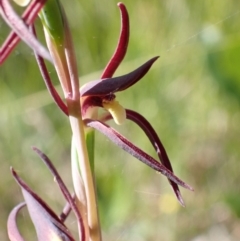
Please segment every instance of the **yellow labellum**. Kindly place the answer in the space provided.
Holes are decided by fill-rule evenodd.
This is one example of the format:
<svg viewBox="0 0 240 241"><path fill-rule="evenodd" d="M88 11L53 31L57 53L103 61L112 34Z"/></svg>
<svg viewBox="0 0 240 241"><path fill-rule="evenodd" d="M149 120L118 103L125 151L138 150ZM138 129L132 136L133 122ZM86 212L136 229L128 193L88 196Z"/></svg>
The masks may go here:
<svg viewBox="0 0 240 241"><path fill-rule="evenodd" d="M18 5L23 7L28 5L31 0L13 0L17 5L18 3Z"/></svg>
<svg viewBox="0 0 240 241"><path fill-rule="evenodd" d="M125 121L126 117L126 112L124 108L120 105L118 101L112 100L114 101L107 102L103 102L103 107L107 110L109 111L113 118L116 124L121 125Z"/></svg>

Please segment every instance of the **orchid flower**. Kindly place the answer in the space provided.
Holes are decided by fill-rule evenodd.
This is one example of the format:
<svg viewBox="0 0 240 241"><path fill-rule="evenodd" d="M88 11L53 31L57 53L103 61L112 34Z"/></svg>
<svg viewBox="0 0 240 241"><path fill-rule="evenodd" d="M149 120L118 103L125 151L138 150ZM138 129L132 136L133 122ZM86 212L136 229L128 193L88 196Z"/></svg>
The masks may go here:
<svg viewBox="0 0 240 241"><path fill-rule="evenodd" d="M152 65L159 57L155 57L151 59L132 72L123 76L111 78L113 74L124 57L127 49L129 38L129 22L127 10L123 4L119 4L122 20L122 26L119 41L116 49L113 55L103 73L100 80L92 81L83 86L80 90L81 98L83 99L82 104L82 114L84 119L84 115L88 116L87 113L88 109L95 106L102 107L110 113L100 119L102 122L94 120L85 120L86 125L94 128L101 132L114 142L116 144L126 151L154 169L169 177L170 183L180 203L184 206L184 203L177 184L181 185L191 190L193 189L189 186L176 179L169 172L173 172L173 170L167 154L159 138L151 124L139 113L132 110L124 109L115 99L115 92L122 91L130 87L139 81L148 71ZM162 164L156 163L154 159L144 153L133 144L107 125L103 123L112 117L117 124L122 124L125 119L131 120L139 126L145 133L149 139L156 151Z"/></svg>
<svg viewBox="0 0 240 241"><path fill-rule="evenodd" d="M18 17L7 0L0 0L0 13L4 19L12 29L12 31L1 48L0 63L2 63L21 39L33 49L39 66L40 71L48 89L55 102L66 116L68 116L72 130L73 135L72 152L72 173L75 192L76 196L75 198L77 209L76 213L79 221L79 233L82 235L80 240L101 240L100 228L97 207L97 203L94 180L93 176L94 172L94 150L93 146L94 140L94 129L100 132L108 138L115 144L133 156L153 169L167 177L180 204L184 206L183 200L178 185L193 191L193 188L174 175L172 167L165 149L155 130L143 115L132 110L124 108L116 99L116 93L123 91L132 86L145 76L153 64L159 57L157 56L152 58L133 71L123 76L113 77L116 70L124 58L127 50L129 39L129 18L128 13L124 4L119 2L118 6L121 14L121 28L119 40L115 51L109 62L98 80L91 81L80 88L79 85L77 67L70 31L65 13L60 3L56 0L33 0L28 6L23 14L22 18ZM146 135L156 151L160 161L155 159L139 148L132 142L105 123L110 119L114 119L117 124L122 124L127 120L132 121L140 127ZM47 70L44 59L46 59L53 63L59 78L65 99L64 102L54 87ZM49 51L38 41L34 27L34 21L37 16L38 13L42 21L46 40ZM38 204L49 213L53 212L31 191L26 191L38 201ZM53 224L58 227L64 227L63 223L54 215L50 219ZM24 191L30 190L13 171L13 175ZM75 210L74 201L70 197L66 197L72 209ZM106 111L104 115L98 116L98 108L102 108ZM44 160L48 158L36 148L35 150ZM33 201L28 201L28 197L24 194L28 208L31 206ZM22 206L20 206L12 213L16 214ZM70 235L66 234L71 241ZM55 170L52 166L50 170ZM74 154L76 149L77 155Z"/></svg>

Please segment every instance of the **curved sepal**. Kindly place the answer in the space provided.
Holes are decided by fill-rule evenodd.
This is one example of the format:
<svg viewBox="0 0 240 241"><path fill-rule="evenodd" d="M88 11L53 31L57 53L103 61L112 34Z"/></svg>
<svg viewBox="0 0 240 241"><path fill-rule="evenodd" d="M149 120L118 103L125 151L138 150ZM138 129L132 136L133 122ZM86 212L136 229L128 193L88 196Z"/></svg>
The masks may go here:
<svg viewBox="0 0 240 241"><path fill-rule="evenodd" d="M62 241L60 240L69 241L74 241L74 239L65 225L51 209L36 193L32 191L29 187L16 173L12 167L11 169L12 173L15 179L21 188L30 216L35 228L37 235L39 241Z"/></svg>
<svg viewBox="0 0 240 241"><path fill-rule="evenodd" d="M85 96L105 96L111 94L112 94L118 91L122 91L128 88L134 84L142 78L148 71L152 65L159 57L158 56L151 59L135 70L125 75L117 77L98 80L92 81L86 84L80 89L80 93L82 97Z"/></svg>
<svg viewBox="0 0 240 241"><path fill-rule="evenodd" d="M126 117L127 119L132 121L140 127L145 133L155 150L158 155L159 159L164 166L168 168L173 173L173 169L169 159L166 151L159 137L154 129L147 119L140 114L132 110L126 109ZM171 180L169 180L171 186L179 202L182 206L185 206L181 193L177 184ZM107 115L103 115L101 119L102 122L105 122L111 119L113 119L112 115L108 113Z"/></svg>
<svg viewBox="0 0 240 241"><path fill-rule="evenodd" d="M10 213L8 217L7 226L8 236L10 240L11 241L25 241L19 231L17 224L17 216L19 212L26 204L25 202L18 204Z"/></svg>
<svg viewBox="0 0 240 241"><path fill-rule="evenodd" d="M122 61L127 51L128 44L129 40L129 28L130 30L129 22L129 18L127 10L124 4L120 2L118 5L119 8L121 13L121 29L118 43L115 51L113 55L109 61L103 72L101 76L101 79L109 78L113 76L114 73Z"/></svg>
<svg viewBox="0 0 240 241"><path fill-rule="evenodd" d="M140 127L145 133L149 139L152 145L156 151L160 160L163 165L173 173L173 169L169 159L166 151L159 137L154 129L150 123L140 114L132 110L126 109L127 120L128 119L132 121ZM183 207L184 205L185 207L184 202L177 184L171 180L169 180L171 186L178 200Z"/></svg>
<svg viewBox="0 0 240 241"><path fill-rule="evenodd" d="M47 50L35 37L29 30L26 24L28 25L32 24L32 23L43 6L46 0L41 0L35 1L27 7L33 11L29 15L27 9L26 11L27 13L24 18L24 22L16 13L11 6L8 0L1 0L0 3L0 13L5 21L18 36L17 38L15 34L11 34L10 38L7 39L7 43L10 43L10 47L12 50L15 45L16 45L18 41L18 37L22 39L25 42L41 56L47 59L51 62L52 62L52 58ZM1 50L0 63L6 58L9 53L6 43L4 43L3 48L1 46Z"/></svg>
<svg viewBox="0 0 240 241"><path fill-rule="evenodd" d="M77 206L74 199L73 200L72 196L68 190L61 177L54 166L49 158L40 150L36 147L32 147L32 148L38 155L44 163L48 168L54 177L54 179L58 185L62 192L62 193L69 204L75 215L77 219L78 228L79 228L80 239L81 241L85 241L86 239L85 235L85 231L83 223L83 220L80 211Z"/></svg>
<svg viewBox="0 0 240 241"><path fill-rule="evenodd" d="M189 185L187 184L176 176L163 165L150 156L132 143L119 133L107 125L95 120L86 119L84 121L86 125L93 128L97 130L103 134L108 138L115 144L130 154L150 167L155 170L159 172L177 184L183 187L192 191L193 191L193 188Z"/></svg>

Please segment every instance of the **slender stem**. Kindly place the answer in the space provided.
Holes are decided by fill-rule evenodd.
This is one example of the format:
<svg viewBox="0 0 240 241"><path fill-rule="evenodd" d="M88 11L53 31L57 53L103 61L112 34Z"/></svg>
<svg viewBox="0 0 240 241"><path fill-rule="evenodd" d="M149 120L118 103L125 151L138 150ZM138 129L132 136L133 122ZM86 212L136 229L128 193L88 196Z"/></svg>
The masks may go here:
<svg viewBox="0 0 240 241"><path fill-rule="evenodd" d="M80 90L79 81L79 77L78 73L76 57L75 52L73 47L73 43L70 30L68 24L66 16L65 17L65 13L63 10L63 16L65 20L64 22L65 44L65 54L67 62L68 68L72 91L71 92L71 98L80 102L80 95L79 88ZM78 109L81 110L81 109L82 108Z"/></svg>
<svg viewBox="0 0 240 241"><path fill-rule="evenodd" d="M88 221L90 237L90 240L95 241L101 241L101 233L98 215L97 202L95 190L94 180L91 169L87 150L84 129L82 118L80 102L79 83L76 58L75 57L71 36L68 26L67 19L63 9L60 4L54 4L57 2L48 1L44 7L46 11L42 11L42 18L47 44L53 59L55 68L62 86L68 109L69 119L73 135L74 143L77 151L79 163L78 163L82 179L86 194L87 206ZM74 183L76 197L78 197L78 189L81 184ZM56 10L61 22L55 21L54 14ZM73 176L79 172L78 167L73 170Z"/></svg>
<svg viewBox="0 0 240 241"><path fill-rule="evenodd" d="M86 240L89 240L89 234L88 215L87 206L86 193L82 178L80 174L79 161L78 154L76 150L76 147L74 139L72 137L71 150L71 161L72 173L72 177L75 193L75 199L77 207L82 215L85 229Z"/></svg>
<svg viewBox="0 0 240 241"><path fill-rule="evenodd" d="M90 163L91 169L94 174L94 154L95 138L95 133L94 129L90 128L88 128L85 133L85 137L87 146L88 152Z"/></svg>
<svg viewBox="0 0 240 241"><path fill-rule="evenodd" d="M84 132L83 123L81 115L79 111L80 107L80 102L74 101L70 99L67 99L67 103L69 112L69 118L72 129L74 139L78 155L80 169L86 193L87 203L88 217L88 221L90 232L90 240L95 241L102 241L101 236L100 225L98 215L98 210L94 182L90 165L85 139Z"/></svg>
<svg viewBox="0 0 240 241"><path fill-rule="evenodd" d="M71 91L70 95L67 99L67 103L69 111L69 118L78 155L79 165L86 193L87 205L88 221L90 232L90 240L95 241L101 241L101 232L99 219L98 214L97 199L96 194L93 174L91 168L87 147L82 118L80 101L79 82L77 67L77 63L74 50L71 36L66 17L63 10L64 27L65 35L65 54L68 67L69 74L71 86Z"/></svg>
<svg viewBox="0 0 240 241"><path fill-rule="evenodd" d="M45 37L48 48L53 59L54 65L56 71L62 88L64 93L65 98L67 98L72 91L71 87L70 80L67 63L65 57L64 49L63 46L56 46L56 44L49 34L47 29L44 26L43 30L44 28Z"/></svg>

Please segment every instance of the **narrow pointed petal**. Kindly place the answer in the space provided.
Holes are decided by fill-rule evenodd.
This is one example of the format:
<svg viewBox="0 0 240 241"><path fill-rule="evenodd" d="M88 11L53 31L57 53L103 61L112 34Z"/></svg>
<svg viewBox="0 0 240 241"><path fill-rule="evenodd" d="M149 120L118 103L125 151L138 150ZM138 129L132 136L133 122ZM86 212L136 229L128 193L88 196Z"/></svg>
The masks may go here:
<svg viewBox="0 0 240 241"><path fill-rule="evenodd" d="M10 213L8 218L7 225L8 236L10 240L11 241L24 241L23 237L22 236L19 231L19 230L17 226L17 216L19 212L26 204L25 202L18 204Z"/></svg>
<svg viewBox="0 0 240 241"><path fill-rule="evenodd" d="M109 78L113 76L114 73L122 61L126 53L128 45L129 39L129 18L127 10L124 4L122 3L118 3L118 6L120 10L121 14L121 28L120 35L116 50L115 51L109 62L103 72L101 79Z"/></svg>
<svg viewBox="0 0 240 241"><path fill-rule="evenodd" d="M53 98L58 107L61 109L64 114L68 116L68 109L66 105L61 98L55 88L52 82L50 77L45 63L43 58L39 55L38 55L36 51L34 51L35 57L37 61L37 63L39 67L40 72L42 76L46 86L50 94ZM30 28L32 33L36 36L36 34L34 26L31 26Z"/></svg>
<svg viewBox="0 0 240 241"><path fill-rule="evenodd" d="M159 57L158 56L151 59L138 68L132 72L122 76L111 78L104 79L104 81L100 80L98 80L92 81L83 86L80 90L81 96L104 96L115 93L115 92L124 90L128 88L134 84L142 78L148 71L152 65Z"/></svg>
<svg viewBox="0 0 240 241"><path fill-rule="evenodd" d="M41 56L36 54L36 52L35 51L35 55L39 68L40 71L46 86L48 90L54 101L64 114L68 116L68 109L66 105L61 98L55 88L53 84L52 83L50 76L49 76L47 68L44 62L44 60Z"/></svg>
<svg viewBox="0 0 240 241"><path fill-rule="evenodd" d="M81 216L80 212L77 207L76 204L67 188L60 176L48 157L36 147L32 147L33 150L38 154L41 159L45 164L51 172L53 174L54 178L59 186L59 187L61 190L63 195L70 205L77 219L78 223L79 232L81 235L81 241L85 241L85 233L82 216Z"/></svg>
<svg viewBox="0 0 240 241"><path fill-rule="evenodd" d="M159 172L177 184L183 187L192 191L193 191L193 188L189 185L184 182L177 177L163 165L147 154L132 143L119 133L110 127L98 121L87 119L84 121L86 125L95 129L99 131L107 137L118 146L127 152L147 165L153 169Z"/></svg>
<svg viewBox="0 0 240 241"><path fill-rule="evenodd" d="M22 19L27 26L31 25L34 21L37 16L37 15L44 5L44 2L45 4L46 0L33 0L29 5L24 12L22 16ZM20 37L13 31L12 31L7 38L3 44L0 50L0 64L4 61L14 48L20 40ZM1 9L0 7L0 11L1 13ZM3 15L4 15L3 11L2 14Z"/></svg>
<svg viewBox="0 0 240 241"><path fill-rule="evenodd" d="M10 5L8 0L1 0L0 3L0 13L5 21L17 34L21 39L25 42L40 55L44 58L48 59L51 63L52 61L51 57L50 55L46 48L38 42L38 41L34 36L28 29L28 28L23 20L18 16ZM41 0L37 1L40 2L43 6L44 1L45 0L39 1ZM37 12L34 16L35 17L37 16Z"/></svg>
<svg viewBox="0 0 240 241"><path fill-rule="evenodd" d="M137 124L145 133L149 139L156 151L162 164L166 167L172 172L173 172L173 170L167 154L165 149L160 140L157 134L151 125L143 116L136 112L128 109L126 109L126 111L127 119L131 120ZM169 181L178 200L180 204L184 207L185 205L181 194L177 184L173 182L173 181L169 179ZM109 113L107 114L102 116L101 121L104 122L109 121L107 120L113 119L111 115Z"/></svg>
<svg viewBox="0 0 240 241"><path fill-rule="evenodd" d="M14 177L17 182L21 188L23 195L25 199L30 216L36 230L39 241L53 240L56 241L60 240L69 241L74 241L74 239L65 225L42 199L28 187L28 186L17 174L12 168L11 170Z"/></svg>
<svg viewBox="0 0 240 241"><path fill-rule="evenodd" d="M162 164L169 170L173 173L173 170L169 159L166 151L161 141L156 132L151 125L143 116L136 112L128 109L126 109L126 112L127 118L137 124L145 133L149 139L152 145L156 151ZM178 200L182 206L184 206L184 202L177 184L175 183L171 180L169 180L169 181Z"/></svg>
<svg viewBox="0 0 240 241"><path fill-rule="evenodd" d="M66 219L69 215L71 211L71 207L69 203L67 202L64 207L61 214L60 213L59 217L62 222L65 222ZM75 199L75 195L73 195L73 201Z"/></svg>
<svg viewBox="0 0 240 241"><path fill-rule="evenodd" d="M11 32L10 34L5 41L0 49L0 66L9 55L13 50L15 46L19 43L20 39L16 33L15 32ZM1 13L1 8L0 11Z"/></svg>

